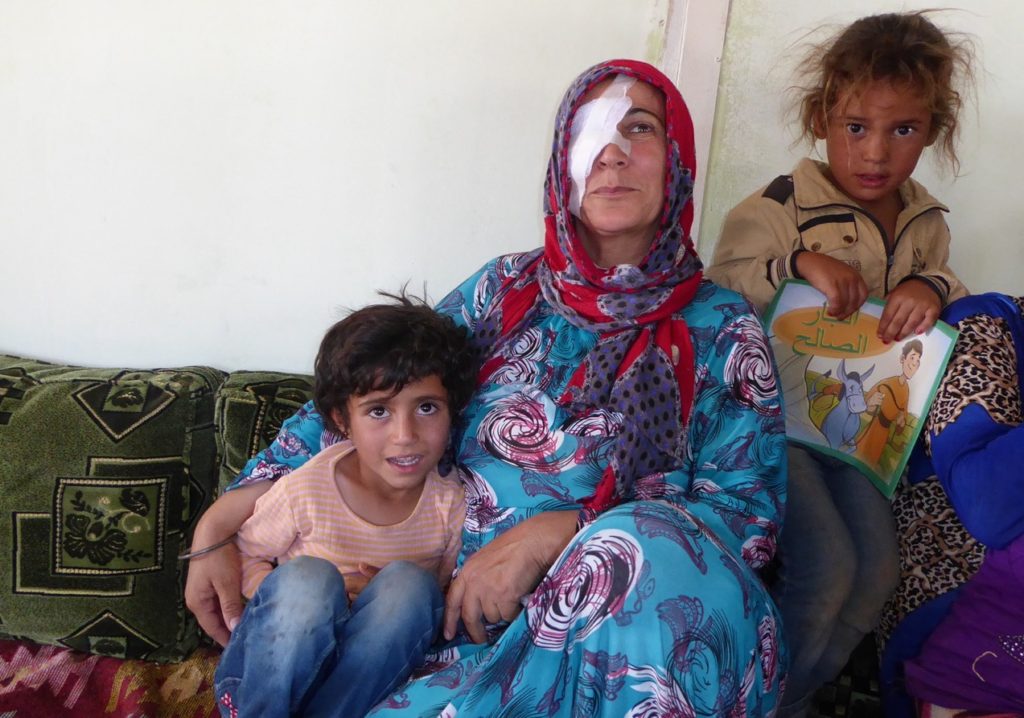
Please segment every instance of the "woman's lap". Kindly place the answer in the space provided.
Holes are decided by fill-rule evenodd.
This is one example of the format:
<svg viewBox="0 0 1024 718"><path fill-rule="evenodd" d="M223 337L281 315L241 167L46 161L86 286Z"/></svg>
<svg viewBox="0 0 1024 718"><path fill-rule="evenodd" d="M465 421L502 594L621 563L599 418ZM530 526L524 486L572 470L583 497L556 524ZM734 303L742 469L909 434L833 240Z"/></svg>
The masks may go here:
<svg viewBox="0 0 1024 718"><path fill-rule="evenodd" d="M441 715L449 703L463 715L539 714L544 715L664 715L696 709L699 714L727 713L738 708L741 715L761 715L774 707L782 665L776 611L756 575L684 513L663 502L635 502L609 511L575 537L530 599L529 604L492 647L475 648L441 670L408 684L378 708L376 715Z"/></svg>

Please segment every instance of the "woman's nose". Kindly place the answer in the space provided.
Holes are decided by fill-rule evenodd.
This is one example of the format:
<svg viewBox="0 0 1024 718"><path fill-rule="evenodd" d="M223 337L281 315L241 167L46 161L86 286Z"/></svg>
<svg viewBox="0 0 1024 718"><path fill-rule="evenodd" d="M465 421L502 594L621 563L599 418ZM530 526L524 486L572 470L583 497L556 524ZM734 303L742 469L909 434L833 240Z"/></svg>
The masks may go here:
<svg viewBox="0 0 1024 718"><path fill-rule="evenodd" d="M600 167L617 167L624 166L628 161L628 156L616 143L608 143L602 150L598 156L597 162Z"/></svg>

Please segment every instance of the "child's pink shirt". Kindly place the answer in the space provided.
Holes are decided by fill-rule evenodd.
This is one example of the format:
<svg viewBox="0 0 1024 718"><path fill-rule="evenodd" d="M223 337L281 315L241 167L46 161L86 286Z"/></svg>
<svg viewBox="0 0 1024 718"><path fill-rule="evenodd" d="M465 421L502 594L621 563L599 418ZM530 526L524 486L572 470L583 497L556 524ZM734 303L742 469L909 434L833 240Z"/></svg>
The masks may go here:
<svg viewBox="0 0 1024 718"><path fill-rule="evenodd" d="M333 562L342 574L358 573L360 563L381 567L394 560L409 560L436 574L442 589L447 588L461 545L461 534L465 513L465 492L456 472L442 478L435 469L427 477L419 502L409 517L400 523L383 526L372 524L356 515L347 505L337 487L335 473L337 463L355 449L351 442L345 441L327 448L297 470L278 479L270 490L258 499L254 512L237 533L237 543L242 555L242 591L249 598L272 568L272 560L283 563L297 556L314 556Z"/></svg>

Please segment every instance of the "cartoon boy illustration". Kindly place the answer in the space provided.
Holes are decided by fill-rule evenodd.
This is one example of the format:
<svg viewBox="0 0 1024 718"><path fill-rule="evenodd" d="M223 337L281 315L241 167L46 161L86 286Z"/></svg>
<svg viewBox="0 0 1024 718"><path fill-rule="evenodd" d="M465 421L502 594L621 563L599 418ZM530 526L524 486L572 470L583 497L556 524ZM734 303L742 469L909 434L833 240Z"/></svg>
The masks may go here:
<svg viewBox="0 0 1024 718"><path fill-rule="evenodd" d="M907 422L907 410L910 394L909 382L919 369L923 348L922 342L916 338L903 345L900 358L901 374L879 380L866 394L867 408L875 413L858 443L858 453L869 463L878 466L895 424L895 434L902 432Z"/></svg>

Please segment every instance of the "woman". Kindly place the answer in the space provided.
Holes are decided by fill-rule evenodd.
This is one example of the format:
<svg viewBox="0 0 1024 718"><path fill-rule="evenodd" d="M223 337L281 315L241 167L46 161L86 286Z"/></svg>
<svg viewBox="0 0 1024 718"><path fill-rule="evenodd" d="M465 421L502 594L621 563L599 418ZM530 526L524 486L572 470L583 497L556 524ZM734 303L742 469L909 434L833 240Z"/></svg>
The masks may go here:
<svg viewBox="0 0 1024 718"><path fill-rule="evenodd" d="M597 64L570 86L557 115L554 148L545 183L545 247L493 260L441 302L438 308L468 326L483 362L477 392L464 413L456 447L466 477L468 504L460 568L447 596L444 649L436 655L432 674L408 684L378 705L378 715L763 715L774 710L782 665L777 613L755 571L772 558L784 494L784 428L774 368L760 324L743 298L705 281L689 235L695 167L691 120L678 90L651 65L625 60ZM236 484L253 484L220 498L196 528L196 546L212 545L234 532L265 483L326 442L319 417L309 407L287 423L274 446L251 462ZM191 566L186 597L201 623L218 641L227 636L220 615L236 615L236 559L227 547Z"/></svg>
<svg viewBox="0 0 1024 718"><path fill-rule="evenodd" d="M926 420L923 449L911 464L911 483L896 496L894 510L901 537L901 558L903 579L883 618L882 635L888 637L882 659L882 689L886 716L912 716L915 711L911 696L927 706L922 714L943 715L935 706L980 713L1024 712L1024 652L1020 651L1024 625L1024 604L1019 600L1024 584L1024 299L986 293L956 301L941 316L960 330L953 354Z"/></svg>

